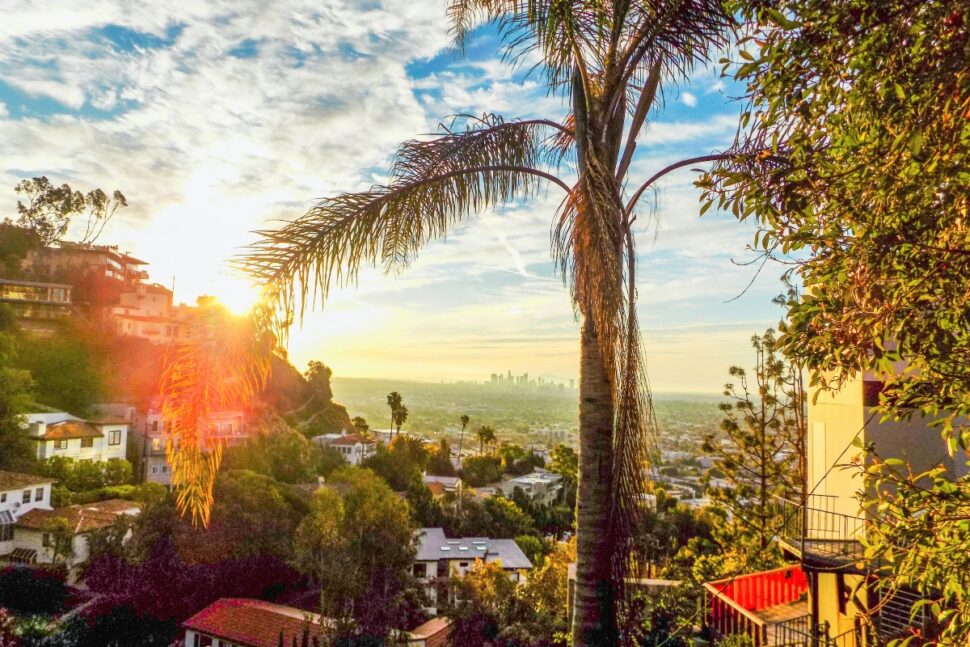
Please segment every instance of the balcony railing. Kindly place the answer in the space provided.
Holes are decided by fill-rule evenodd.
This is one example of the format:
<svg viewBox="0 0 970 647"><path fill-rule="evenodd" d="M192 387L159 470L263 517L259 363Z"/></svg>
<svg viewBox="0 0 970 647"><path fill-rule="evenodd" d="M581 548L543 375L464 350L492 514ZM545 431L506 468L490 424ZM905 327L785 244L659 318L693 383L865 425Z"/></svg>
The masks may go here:
<svg viewBox="0 0 970 647"><path fill-rule="evenodd" d="M782 540L793 549L799 551L802 559L818 559L848 563L860 561L864 558L864 548L860 541L865 535L865 518L834 512L836 497L821 495L810 495L805 506L789 498L778 497L779 513L784 521L780 535Z"/></svg>
<svg viewBox="0 0 970 647"><path fill-rule="evenodd" d="M708 600L710 627L715 636L746 634L750 637L755 647L764 647L784 644L777 641L786 634L787 628L809 627L810 621L807 606L808 580L799 566L791 566L712 582L704 584Z"/></svg>

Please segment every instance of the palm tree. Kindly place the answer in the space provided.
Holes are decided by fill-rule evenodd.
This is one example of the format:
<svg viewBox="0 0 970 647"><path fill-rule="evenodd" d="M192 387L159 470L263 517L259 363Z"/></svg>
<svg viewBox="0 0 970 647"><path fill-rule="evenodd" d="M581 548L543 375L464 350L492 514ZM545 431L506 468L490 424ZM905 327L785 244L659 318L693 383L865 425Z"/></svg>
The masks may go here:
<svg viewBox="0 0 970 647"><path fill-rule="evenodd" d="M496 439L494 428L487 425L482 425L476 434L480 442L480 454L484 454L484 447L494 442Z"/></svg>
<svg viewBox="0 0 970 647"><path fill-rule="evenodd" d="M396 437L400 436L401 427L407 420L409 412L407 407L405 405L401 404L397 409L393 416L393 423L396 428Z"/></svg>
<svg viewBox="0 0 970 647"><path fill-rule="evenodd" d="M400 393L396 391L387 394L387 405L389 406L391 413L391 428L393 433L393 431L400 407L403 406L403 399Z"/></svg>
<svg viewBox="0 0 970 647"><path fill-rule="evenodd" d="M463 435L470 421L470 417L466 414L463 414L460 418L461 426L461 430L459 439L458 452L458 457L459 465L461 464Z"/></svg>
<svg viewBox="0 0 970 647"><path fill-rule="evenodd" d="M483 22L498 24L510 59L537 54L550 92L566 98L570 107L567 118L507 120L497 115L463 116L432 137L405 142L399 149L386 185L322 200L301 217L277 230L264 230L241 263L274 293L283 326L327 296L330 287L352 284L362 267L380 265L390 271L409 265L421 248L473 213L534 197L547 186L564 192L552 226L552 253L582 320L580 338L580 468L577 517L577 574L572 632L575 646L616 644L621 637L617 619L631 562L637 497L643 486L644 463L655 446L655 428L637 321L635 228L638 201L657 180L675 169L724 158L730 154L705 155L668 165L638 186L628 177L638 140L666 82L683 76L725 45L734 19L719 0L451 0L448 14L457 43L462 45L470 31Z"/></svg>
<svg viewBox="0 0 970 647"><path fill-rule="evenodd" d="M365 438L369 436L369 425L363 417L359 416L355 416L351 421L354 431L361 436Z"/></svg>

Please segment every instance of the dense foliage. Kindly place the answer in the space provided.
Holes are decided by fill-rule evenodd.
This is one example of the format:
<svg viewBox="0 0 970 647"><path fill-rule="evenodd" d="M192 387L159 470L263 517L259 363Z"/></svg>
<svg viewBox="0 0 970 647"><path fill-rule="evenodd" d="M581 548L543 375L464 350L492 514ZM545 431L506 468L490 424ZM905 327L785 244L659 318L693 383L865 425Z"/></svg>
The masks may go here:
<svg viewBox="0 0 970 647"><path fill-rule="evenodd" d="M879 407L887 417L906 417L918 410L938 419L953 452L970 446L970 428L964 422L970 409L970 302L966 295L966 278L970 273L970 12L964 2L907 0L862 3L851 0L740 0L735 6L751 23L751 37L743 43L736 77L747 86L748 103L738 157L702 182L711 200L742 218L754 218L760 227L755 246L794 257L804 293L788 302L790 316L779 337L783 348L815 369L814 384L837 388L845 377L873 369L885 382ZM970 604L958 574L970 571L966 556L970 486L962 480L937 483L931 495L907 487L872 509L880 513L872 555L881 557L888 586L911 586L933 601L945 642L964 645L970 635Z"/></svg>

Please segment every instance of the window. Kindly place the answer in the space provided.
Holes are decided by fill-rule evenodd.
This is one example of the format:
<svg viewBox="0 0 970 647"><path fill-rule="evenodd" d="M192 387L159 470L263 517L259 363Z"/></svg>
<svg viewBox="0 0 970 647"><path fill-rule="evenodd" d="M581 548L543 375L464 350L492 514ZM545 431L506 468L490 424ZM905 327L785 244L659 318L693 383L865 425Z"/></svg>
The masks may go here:
<svg viewBox="0 0 970 647"><path fill-rule="evenodd" d="M169 471L169 467L167 465L163 465L161 468L161 472L166 475Z"/></svg>
<svg viewBox="0 0 970 647"><path fill-rule="evenodd" d="M80 442L80 446L83 450L83 448L93 448L93 438L82 438Z"/></svg>
<svg viewBox="0 0 970 647"><path fill-rule="evenodd" d="M157 420L153 420L152 423L152 428L151 426L152 431L157 432L159 429L159 421Z"/></svg>
<svg viewBox="0 0 970 647"><path fill-rule="evenodd" d="M45 488L41 487L40 488L36 488L35 491L34 495L35 501L41 501L44 497L44 489Z"/></svg>
<svg viewBox="0 0 970 647"><path fill-rule="evenodd" d="M413 564L413 576L419 578L423 578L427 576L426 564L421 563Z"/></svg>
<svg viewBox="0 0 970 647"><path fill-rule="evenodd" d="M42 545L45 547L49 547L52 545L52 541L51 534L49 533L43 533L42 540Z"/></svg>
<svg viewBox="0 0 970 647"><path fill-rule="evenodd" d="M155 465L157 466L152 466L152 473L153 475L157 475L159 472L159 466Z"/></svg>
<svg viewBox="0 0 970 647"><path fill-rule="evenodd" d="M28 490L24 490L22 494L22 502L23 504L27 504L31 502L31 492L28 488Z"/></svg>
<svg viewBox="0 0 970 647"><path fill-rule="evenodd" d="M109 440L108 444L112 446L121 445L121 430L113 430L109 432Z"/></svg>
<svg viewBox="0 0 970 647"><path fill-rule="evenodd" d="M0 542L9 541L13 540L13 524L5 524L0 526Z"/></svg>
<svg viewBox="0 0 970 647"><path fill-rule="evenodd" d="M7 500L7 493L0 493L0 503L5 503Z"/></svg>
<svg viewBox="0 0 970 647"><path fill-rule="evenodd" d="M68 447L68 440L54 440L54 450L66 450Z"/></svg>
<svg viewBox="0 0 970 647"><path fill-rule="evenodd" d="M152 451L159 452L162 448L162 441L159 439L153 439L152 442Z"/></svg>

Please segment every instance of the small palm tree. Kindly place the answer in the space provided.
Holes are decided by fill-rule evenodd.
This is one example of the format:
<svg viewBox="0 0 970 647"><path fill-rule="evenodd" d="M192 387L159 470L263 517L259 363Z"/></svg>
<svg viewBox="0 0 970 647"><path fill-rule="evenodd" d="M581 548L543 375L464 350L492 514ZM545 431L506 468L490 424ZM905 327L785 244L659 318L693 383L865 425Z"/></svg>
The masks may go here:
<svg viewBox="0 0 970 647"><path fill-rule="evenodd" d="M619 606L634 550L633 538L645 464L655 449L655 426L644 367L637 315L635 226L638 202L659 178L676 169L734 155L706 154L668 165L641 184L630 179L631 165L652 109L662 95L663 83L685 75L725 46L735 19L721 0L450 0L448 15L459 46L479 23L497 23L512 61L536 55L549 92L561 96L570 108L567 117L506 120L496 115L463 117L431 138L409 141L400 147L386 185L322 200L301 217L277 230L263 230L242 264L270 289L279 306L282 328L334 287L353 283L362 267L378 265L390 270L407 266L422 248L474 213L535 197L544 189L562 190L562 200L552 220L552 252L581 318L577 571L572 630L574 647L620 643Z"/></svg>
<svg viewBox="0 0 970 647"><path fill-rule="evenodd" d="M495 431L490 425L482 425L476 434L480 442L480 454L483 454L485 446L493 443L496 439Z"/></svg>
<svg viewBox="0 0 970 647"><path fill-rule="evenodd" d="M470 417L466 414L464 414L460 417L461 427L458 449L458 455L459 465L461 460L462 454L462 446L463 436L466 429L470 421Z"/></svg>
<svg viewBox="0 0 970 647"><path fill-rule="evenodd" d="M391 413L391 429L394 429L400 407L403 406L403 399L400 393L395 390L387 395L387 405L389 406Z"/></svg>
<svg viewBox="0 0 970 647"><path fill-rule="evenodd" d="M352 426L355 432L361 436L365 438L369 436L369 425L364 418L360 416L356 416L351 420Z"/></svg>
<svg viewBox="0 0 970 647"><path fill-rule="evenodd" d="M393 417L393 423L396 428L396 437L400 437L401 427L407 420L409 412L407 407L405 405L401 404L397 409Z"/></svg>

